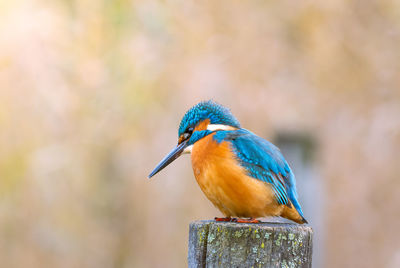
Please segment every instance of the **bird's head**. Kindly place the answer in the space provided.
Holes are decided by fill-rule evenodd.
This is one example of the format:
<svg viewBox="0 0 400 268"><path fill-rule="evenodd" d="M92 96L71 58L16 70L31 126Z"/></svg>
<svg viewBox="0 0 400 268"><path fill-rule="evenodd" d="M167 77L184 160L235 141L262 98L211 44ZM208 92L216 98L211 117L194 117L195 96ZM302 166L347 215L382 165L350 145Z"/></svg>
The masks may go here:
<svg viewBox="0 0 400 268"><path fill-rule="evenodd" d="M183 117L180 123L178 133L178 144L157 166L150 174L149 177L150 178L160 171L184 153L190 153L193 146L197 141L217 130L231 130L240 128L240 125L238 121L232 114L229 109L211 100L205 101L199 103L188 110Z"/></svg>

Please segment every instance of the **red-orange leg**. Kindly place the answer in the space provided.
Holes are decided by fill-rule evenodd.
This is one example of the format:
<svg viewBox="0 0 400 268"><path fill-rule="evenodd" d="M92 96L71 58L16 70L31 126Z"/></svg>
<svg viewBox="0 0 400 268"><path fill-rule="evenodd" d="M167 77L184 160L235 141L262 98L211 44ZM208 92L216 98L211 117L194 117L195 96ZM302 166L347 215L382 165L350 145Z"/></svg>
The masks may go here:
<svg viewBox="0 0 400 268"><path fill-rule="evenodd" d="M253 218L247 219L240 219L240 218L236 220L236 222L241 223L259 223L262 221Z"/></svg>
<svg viewBox="0 0 400 268"><path fill-rule="evenodd" d="M221 218L215 217L215 221L220 222L237 222L235 221L238 219L229 217Z"/></svg>
<svg viewBox="0 0 400 268"><path fill-rule="evenodd" d="M220 222L229 222L246 223L260 223L262 222L258 220L253 218L245 219L237 218L233 218L229 217L221 218L215 217L215 221Z"/></svg>

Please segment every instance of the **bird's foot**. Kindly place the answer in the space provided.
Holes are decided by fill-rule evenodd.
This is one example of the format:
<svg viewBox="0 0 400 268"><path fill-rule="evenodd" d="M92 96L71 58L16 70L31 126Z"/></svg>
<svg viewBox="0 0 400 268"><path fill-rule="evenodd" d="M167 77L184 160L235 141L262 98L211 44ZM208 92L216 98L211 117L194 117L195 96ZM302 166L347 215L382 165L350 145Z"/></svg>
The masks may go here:
<svg viewBox="0 0 400 268"><path fill-rule="evenodd" d="M215 217L215 221L220 222L229 222L246 223L261 223L261 221L253 218L245 219L237 218L233 218L229 217L221 218Z"/></svg>
<svg viewBox="0 0 400 268"><path fill-rule="evenodd" d="M221 218L215 217L215 219L214 217L215 221L220 222L236 222L237 220L238 219L229 217Z"/></svg>
<svg viewBox="0 0 400 268"><path fill-rule="evenodd" d="M261 221L253 218L245 219L239 219L241 218L235 220L237 221L234 222L243 223L261 223Z"/></svg>

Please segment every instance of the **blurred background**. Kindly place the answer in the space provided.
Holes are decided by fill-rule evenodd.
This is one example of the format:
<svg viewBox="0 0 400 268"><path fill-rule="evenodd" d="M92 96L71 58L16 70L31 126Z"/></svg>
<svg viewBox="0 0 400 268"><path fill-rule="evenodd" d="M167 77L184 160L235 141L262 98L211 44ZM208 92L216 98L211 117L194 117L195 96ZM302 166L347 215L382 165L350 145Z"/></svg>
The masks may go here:
<svg viewBox="0 0 400 268"><path fill-rule="evenodd" d="M0 267L186 267L188 224L192 221L221 215L202 194L193 176L189 156L182 157L149 181L146 176L176 143L178 125L186 110L201 100L212 99L231 108L244 127L279 145L295 172L304 213L315 230L314 267L400 267L400 180L400 2L387 0L245 1L178 1L13 0L0 3Z"/></svg>

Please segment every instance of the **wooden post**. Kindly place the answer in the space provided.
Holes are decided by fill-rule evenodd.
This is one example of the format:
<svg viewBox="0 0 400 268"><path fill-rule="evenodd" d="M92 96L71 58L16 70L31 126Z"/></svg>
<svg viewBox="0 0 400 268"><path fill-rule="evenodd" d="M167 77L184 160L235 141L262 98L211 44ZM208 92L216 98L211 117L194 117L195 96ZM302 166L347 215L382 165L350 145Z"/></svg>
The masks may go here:
<svg viewBox="0 0 400 268"><path fill-rule="evenodd" d="M188 259L188 265L190 268L199 267L287 267L311 267L312 253L312 228L307 225L302 225L286 223L271 223L249 224L224 222L206 221L195 221L190 224L189 236Z"/></svg>

